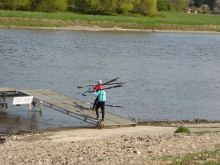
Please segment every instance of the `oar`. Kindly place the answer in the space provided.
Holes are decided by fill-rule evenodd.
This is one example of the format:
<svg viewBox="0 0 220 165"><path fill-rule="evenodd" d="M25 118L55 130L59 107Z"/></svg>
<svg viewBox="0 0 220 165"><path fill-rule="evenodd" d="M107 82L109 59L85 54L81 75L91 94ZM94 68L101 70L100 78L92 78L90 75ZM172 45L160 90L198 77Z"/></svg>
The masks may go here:
<svg viewBox="0 0 220 165"><path fill-rule="evenodd" d="M115 78L104 83L103 84L103 85L108 84L115 81L119 79L119 77L118 77L116 78Z"/></svg>
<svg viewBox="0 0 220 165"><path fill-rule="evenodd" d="M115 88L122 87L122 85L115 85L117 86L113 86L105 88L103 89L105 90Z"/></svg>
<svg viewBox="0 0 220 165"><path fill-rule="evenodd" d="M113 85L121 85L126 84L126 82L122 82L114 83L115 82L111 83L105 84L107 83L101 84L106 86ZM79 88L83 88L85 87L79 86L76 87ZM85 86L86 87L90 87L94 85L91 85L87 86L89 85Z"/></svg>
<svg viewBox="0 0 220 165"><path fill-rule="evenodd" d="M119 77L118 77L116 78L115 78L106 82L105 82L101 85L107 85L107 84L111 85L109 84L119 79ZM90 84L90 85L81 86L77 86L77 88L81 88L94 86Z"/></svg>
<svg viewBox="0 0 220 165"><path fill-rule="evenodd" d="M107 86L110 85L123 85L127 83L125 82L114 82L116 83L112 82L114 83L102 84Z"/></svg>
<svg viewBox="0 0 220 165"><path fill-rule="evenodd" d="M83 86L77 86L77 88L81 88L93 86L94 85L87 85Z"/></svg>
<svg viewBox="0 0 220 165"><path fill-rule="evenodd" d="M122 87L122 85L118 85L109 87L102 89L105 90L115 88ZM88 90L84 92L84 94L87 93L91 93L95 91L93 90Z"/></svg>
<svg viewBox="0 0 220 165"><path fill-rule="evenodd" d="M118 108L125 108L125 107L117 105L107 104L105 104L105 106ZM91 103L86 103L91 105L93 104Z"/></svg>
<svg viewBox="0 0 220 165"><path fill-rule="evenodd" d="M120 108L124 108L126 107L115 105L105 104L105 106L113 107Z"/></svg>

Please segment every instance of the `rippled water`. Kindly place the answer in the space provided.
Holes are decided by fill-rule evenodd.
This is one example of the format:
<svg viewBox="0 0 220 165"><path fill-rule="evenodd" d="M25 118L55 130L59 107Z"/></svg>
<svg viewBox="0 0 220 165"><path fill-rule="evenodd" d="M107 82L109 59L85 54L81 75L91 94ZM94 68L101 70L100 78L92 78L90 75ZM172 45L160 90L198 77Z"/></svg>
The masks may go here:
<svg viewBox="0 0 220 165"><path fill-rule="evenodd" d="M124 87L116 89L108 90L108 103L119 105L126 107L125 109L116 109L108 108L106 110L128 118L135 118L139 120L172 120L202 118L202 119L219 120L220 110L220 35L212 34L157 33L139 33L117 32L95 32L61 31L21 30L8 30L0 29L0 70L1 74L0 79L0 86L5 87L12 87L20 89L41 88L49 88L57 91L69 96L78 98L88 102L93 102L94 97L92 95L85 97L80 95L81 90L77 89L76 86L93 83L98 79L107 80L120 76L120 81L128 82ZM22 127L36 128L50 128L80 126L85 125L83 121L79 121L61 113L45 108L42 114L29 112L25 107L10 107L7 113L0 116L2 126L5 123Z"/></svg>

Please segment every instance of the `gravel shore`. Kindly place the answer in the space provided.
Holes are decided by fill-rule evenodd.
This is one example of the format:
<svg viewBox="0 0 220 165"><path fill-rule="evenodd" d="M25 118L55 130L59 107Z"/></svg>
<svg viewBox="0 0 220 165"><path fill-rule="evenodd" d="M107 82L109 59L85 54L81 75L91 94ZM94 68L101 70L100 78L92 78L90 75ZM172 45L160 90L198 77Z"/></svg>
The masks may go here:
<svg viewBox="0 0 220 165"><path fill-rule="evenodd" d="M0 160L1 164L7 165L18 164L29 164L27 165L36 164L50 165L71 164L89 164L93 165L100 164L115 164L113 165L122 164L171 164L174 158L183 156L187 153L196 153L204 151L213 151L220 146L220 125L218 124L214 129L206 125L205 130L199 126L199 128L193 127L193 132L207 132L199 135L197 133L183 134L175 134L176 127L152 126L139 126L126 128L106 129L87 129L65 130L41 133L41 134L32 133L21 135L14 135L3 137L1 137L0 151L1 153ZM220 161L219 157L214 161Z"/></svg>

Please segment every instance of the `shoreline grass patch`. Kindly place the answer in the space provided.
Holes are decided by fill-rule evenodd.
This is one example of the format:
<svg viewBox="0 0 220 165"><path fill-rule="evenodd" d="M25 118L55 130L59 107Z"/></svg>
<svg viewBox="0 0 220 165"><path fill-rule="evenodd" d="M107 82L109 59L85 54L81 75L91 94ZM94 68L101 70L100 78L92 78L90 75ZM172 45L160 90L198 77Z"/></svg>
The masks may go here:
<svg viewBox="0 0 220 165"><path fill-rule="evenodd" d="M187 128L185 127L180 126L182 127L176 128L178 129L174 132L177 133L184 133L189 134L190 132L191 131Z"/></svg>

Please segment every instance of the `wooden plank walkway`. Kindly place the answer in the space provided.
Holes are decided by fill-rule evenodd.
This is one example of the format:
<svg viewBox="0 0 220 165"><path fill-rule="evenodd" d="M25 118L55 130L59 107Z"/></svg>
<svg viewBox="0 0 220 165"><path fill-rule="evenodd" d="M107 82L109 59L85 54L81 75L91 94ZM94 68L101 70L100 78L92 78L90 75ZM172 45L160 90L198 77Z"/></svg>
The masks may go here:
<svg viewBox="0 0 220 165"><path fill-rule="evenodd" d="M52 107L64 110L69 113L71 113L77 117L81 118L91 123L97 124L96 116L95 111L92 110L89 105L84 102L77 99L72 98L48 89L35 89L31 90L19 90L19 92L21 92L27 95L33 96L42 101L48 104ZM137 124L134 122L129 120L113 114L106 111L109 111L107 110L106 110L104 125L104 127L110 127L119 126L117 127L124 126L134 126Z"/></svg>

